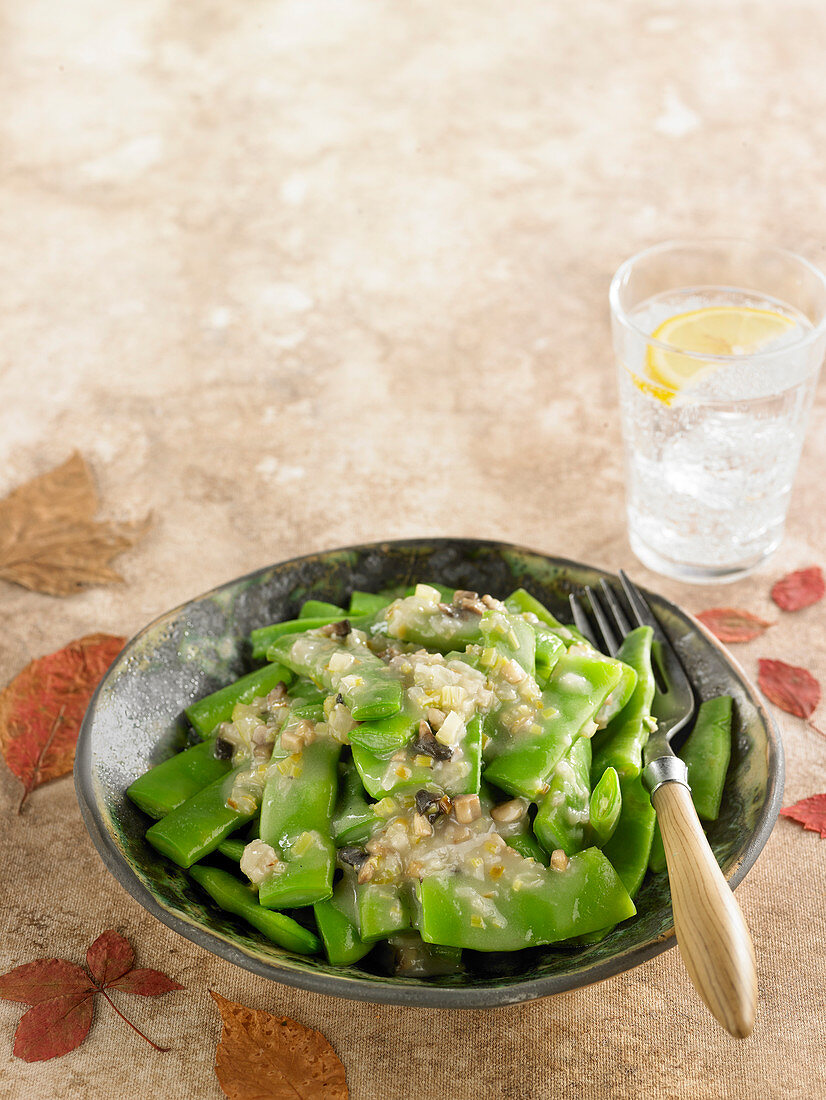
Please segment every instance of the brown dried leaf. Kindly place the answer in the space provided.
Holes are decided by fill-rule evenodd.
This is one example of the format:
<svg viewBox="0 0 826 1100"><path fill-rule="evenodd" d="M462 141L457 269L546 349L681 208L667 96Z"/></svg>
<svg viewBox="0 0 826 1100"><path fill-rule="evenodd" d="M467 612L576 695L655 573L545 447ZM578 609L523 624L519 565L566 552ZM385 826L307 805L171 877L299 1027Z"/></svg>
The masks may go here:
<svg viewBox="0 0 826 1100"><path fill-rule="evenodd" d="M788 713L800 718L809 719L819 704L821 696L821 687L816 678L805 668L790 665L780 660L759 659L758 684L762 692L772 702Z"/></svg>
<svg viewBox="0 0 826 1100"><path fill-rule="evenodd" d="M348 1093L344 1068L334 1050L322 1034L285 1017L279 1017L232 1002L210 990L222 1016L223 1032L216 1053L216 1072L221 1088L231 1100L347 1100Z"/></svg>
<svg viewBox="0 0 826 1100"><path fill-rule="evenodd" d="M62 649L33 661L22 670L0 694L0 749L9 768L25 785L20 807L33 789L72 770L76 742L81 722L91 696L104 673L124 644L125 638L104 634L92 634L72 642Z"/></svg>
<svg viewBox="0 0 826 1100"><path fill-rule="evenodd" d="M76 451L63 465L24 484L0 502L0 577L35 591L56 596L71 595L90 585L111 584L123 578L108 565L112 558L135 543L149 527L149 518L133 523L98 522L93 519L99 504L90 469L81 455Z"/></svg>
<svg viewBox="0 0 826 1100"><path fill-rule="evenodd" d="M771 590L771 598L783 611L796 611L812 605L822 599L826 593L826 583L822 570L816 566L790 573L777 582Z"/></svg>
<svg viewBox="0 0 826 1100"><path fill-rule="evenodd" d="M746 611L729 608L712 608L697 614L696 618L701 622L721 641L726 644L746 642L758 637L772 624Z"/></svg>

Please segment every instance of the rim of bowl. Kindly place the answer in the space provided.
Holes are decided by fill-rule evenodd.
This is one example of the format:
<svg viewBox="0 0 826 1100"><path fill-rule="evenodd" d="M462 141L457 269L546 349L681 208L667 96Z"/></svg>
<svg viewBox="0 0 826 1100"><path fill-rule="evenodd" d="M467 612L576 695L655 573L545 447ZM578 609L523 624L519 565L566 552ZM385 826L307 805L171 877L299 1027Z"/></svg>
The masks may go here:
<svg viewBox="0 0 826 1100"><path fill-rule="evenodd" d="M134 899L166 926L206 950L259 976L316 993L375 1003L438 1008L493 1008L521 1003L591 985L634 968L676 945L674 927L654 940L567 973L536 977L516 977L507 984L476 982L472 987L399 984L397 979L371 980L354 976L283 967L246 953L214 932L165 908L140 880L106 826L95 794L91 738L96 703L101 689L136 641L162 622L173 618L187 607L274 570L341 553L424 546L487 548L499 552L530 554L560 568L588 569L612 577L600 568L514 544L473 538L436 537L432 538L385 540L334 548L274 563L233 579L192 598L159 615L129 639L96 688L83 719L78 739L74 768L75 790L84 824L108 871ZM742 881L764 847L779 815L785 776L784 752L779 729L738 662L701 623L668 599L643 588L646 595L665 605L714 647L743 683L767 731L767 793L755 826L740 855L726 877L732 889Z"/></svg>

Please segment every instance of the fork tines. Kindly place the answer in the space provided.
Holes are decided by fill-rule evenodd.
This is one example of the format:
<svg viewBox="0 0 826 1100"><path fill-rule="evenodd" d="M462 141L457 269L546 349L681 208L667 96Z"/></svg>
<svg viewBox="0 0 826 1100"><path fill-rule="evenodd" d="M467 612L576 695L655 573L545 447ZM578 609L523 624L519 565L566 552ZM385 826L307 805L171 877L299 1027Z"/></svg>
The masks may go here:
<svg viewBox="0 0 826 1100"><path fill-rule="evenodd" d="M693 701L693 689L676 651L642 593L623 571L619 569L618 576L623 594L602 578L598 590L591 586L584 587L591 616L586 611L581 597L570 594L569 599L575 624L582 634L598 649L611 656L616 656L622 639L636 626L648 626L653 629L654 641L652 652L652 662L658 690L661 694L672 692Z"/></svg>
<svg viewBox="0 0 826 1100"><path fill-rule="evenodd" d="M631 629L626 613L619 596L605 579L601 579L599 592L591 586L586 586L585 591L592 616L599 631L595 631L579 597L571 594L569 600L575 624L580 631L595 647L613 657L617 654L622 639ZM632 616L634 610L631 604Z"/></svg>

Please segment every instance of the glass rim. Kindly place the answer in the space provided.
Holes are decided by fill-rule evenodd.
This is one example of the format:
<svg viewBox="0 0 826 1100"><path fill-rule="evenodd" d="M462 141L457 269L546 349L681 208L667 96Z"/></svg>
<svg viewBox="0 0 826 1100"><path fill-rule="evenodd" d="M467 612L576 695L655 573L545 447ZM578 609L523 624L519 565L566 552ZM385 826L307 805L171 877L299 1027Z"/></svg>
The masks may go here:
<svg viewBox="0 0 826 1100"><path fill-rule="evenodd" d="M620 302L619 295L633 267L650 255L679 248L698 249L725 246L744 246L756 252L770 253L794 262L815 277L826 293L826 274L812 262L790 250L771 245L762 245L743 238L700 238L696 239L674 238L650 246L637 252L622 263L612 278L609 290L609 302L612 315L629 330L643 339L647 344L673 355L680 355L694 359L702 358L703 362L728 363L741 363L745 361L766 360L785 355L814 343L826 332L826 311L819 322L792 343L784 344L782 348L745 354L711 354L691 352L654 337L635 322Z"/></svg>

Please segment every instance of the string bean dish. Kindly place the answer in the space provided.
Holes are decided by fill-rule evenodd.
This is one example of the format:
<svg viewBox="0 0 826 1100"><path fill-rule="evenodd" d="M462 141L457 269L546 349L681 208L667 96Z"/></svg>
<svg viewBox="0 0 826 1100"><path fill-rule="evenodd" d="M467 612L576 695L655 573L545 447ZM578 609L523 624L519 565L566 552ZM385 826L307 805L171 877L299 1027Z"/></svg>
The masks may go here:
<svg viewBox="0 0 826 1100"><path fill-rule="evenodd" d="M616 659L603 655L522 588L504 599L420 583L402 593L353 593L348 608L308 599L296 619L253 630L249 645L259 668L186 709L197 742L135 779L126 794L151 819L145 838L161 856L183 868L215 904L290 952L322 955L334 966L355 965L372 951L397 975L426 976L461 972L464 952L511 952L546 944L580 945L594 942L636 913L634 900L652 861L660 868L652 805L641 779L642 751L653 725L652 630L643 626L628 635ZM704 703L687 746L695 793L707 821L717 816L730 748L731 701L723 698Z"/></svg>

